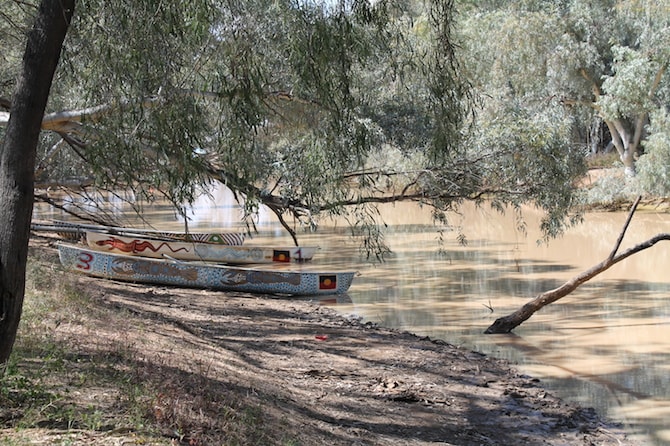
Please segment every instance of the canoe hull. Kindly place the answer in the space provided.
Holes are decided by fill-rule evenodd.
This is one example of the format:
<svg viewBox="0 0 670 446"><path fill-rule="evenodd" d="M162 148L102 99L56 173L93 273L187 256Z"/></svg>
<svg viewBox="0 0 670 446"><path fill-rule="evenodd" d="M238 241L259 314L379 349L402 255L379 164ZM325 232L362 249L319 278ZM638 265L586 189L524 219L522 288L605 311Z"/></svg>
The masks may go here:
<svg viewBox="0 0 670 446"><path fill-rule="evenodd" d="M351 284L356 272L278 271L170 261L141 257L128 256L101 252L65 244L58 244L60 261L67 269L97 277L150 284L179 286L184 287L256 293L304 296L345 293Z"/></svg>
<svg viewBox="0 0 670 446"><path fill-rule="evenodd" d="M244 233L225 232L219 233L191 233L133 228L93 225L80 223L56 221L52 224L41 224L35 223L31 224L31 229L37 231L50 231L59 233L69 239L78 240L82 238L86 231L93 231L133 237L140 237L149 238L157 240L166 240L238 246L243 244L246 237Z"/></svg>
<svg viewBox="0 0 670 446"><path fill-rule="evenodd" d="M95 232L86 232L86 240L89 247L98 251L129 255L136 255L160 259L169 258L181 260L195 260L236 264L261 263L285 263L311 260L318 248L312 247L281 247L277 248L269 247L238 246L170 241L160 241L137 237L126 237Z"/></svg>
<svg viewBox="0 0 670 446"><path fill-rule="evenodd" d="M154 231L156 232L145 231L144 235L153 237L158 239L173 240L178 240L188 242L206 243L208 244L221 245L238 246L243 244L245 239L245 235L236 233L183 233L163 231ZM126 234L132 234L137 231L129 230L123 233Z"/></svg>

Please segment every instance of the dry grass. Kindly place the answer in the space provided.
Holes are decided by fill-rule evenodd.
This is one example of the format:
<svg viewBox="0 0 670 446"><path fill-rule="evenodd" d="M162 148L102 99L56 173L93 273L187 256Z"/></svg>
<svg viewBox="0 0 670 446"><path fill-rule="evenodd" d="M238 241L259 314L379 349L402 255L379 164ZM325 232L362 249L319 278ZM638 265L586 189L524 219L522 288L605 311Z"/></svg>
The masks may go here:
<svg viewBox="0 0 670 446"><path fill-rule="evenodd" d="M101 305L90 293L91 288L59 270L54 249L31 249L23 316L13 354L0 381L0 445L45 444L102 444L187 445L212 444L206 440L216 438L230 445L261 444L266 435L259 406L239 401L235 395L213 385L204 372L190 373L174 369L160 354L150 358L143 356L144 343L136 337L136 333L152 329L142 319L122 308Z"/></svg>

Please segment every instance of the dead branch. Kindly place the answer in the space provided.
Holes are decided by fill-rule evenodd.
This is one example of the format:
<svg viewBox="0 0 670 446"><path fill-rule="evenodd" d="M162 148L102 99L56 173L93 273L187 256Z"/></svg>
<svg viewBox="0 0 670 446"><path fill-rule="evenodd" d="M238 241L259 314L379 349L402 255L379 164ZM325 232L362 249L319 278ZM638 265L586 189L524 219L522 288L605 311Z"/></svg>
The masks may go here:
<svg viewBox="0 0 670 446"><path fill-rule="evenodd" d="M508 333L531 317L537 311L569 294L581 285L621 261L634 254L649 248L663 240L670 240L670 233L662 233L632 247L617 255L617 252L634 213L639 203L641 197L637 198L631 209L626 222L621 232L613 250L607 259L574 277L559 287L541 294L511 314L497 319L493 324L486 329L485 334L495 334Z"/></svg>

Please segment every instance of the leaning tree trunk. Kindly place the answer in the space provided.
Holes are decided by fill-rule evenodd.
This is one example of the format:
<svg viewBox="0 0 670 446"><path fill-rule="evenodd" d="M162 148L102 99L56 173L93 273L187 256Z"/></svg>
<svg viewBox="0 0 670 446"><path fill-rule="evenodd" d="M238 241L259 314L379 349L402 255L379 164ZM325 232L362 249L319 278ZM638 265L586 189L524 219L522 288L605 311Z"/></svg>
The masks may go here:
<svg viewBox="0 0 670 446"><path fill-rule="evenodd" d="M615 264L636 253L650 247L663 240L670 240L670 233L659 234L644 242L636 245L617 255L618 250L635 211L640 200L639 196L632 207L627 220L611 253L605 260L573 278L559 287L541 294L514 312L497 320L485 330L485 334L495 334L508 333L531 317L537 311L569 294L582 284L608 269Z"/></svg>
<svg viewBox="0 0 670 446"><path fill-rule="evenodd" d="M10 112L10 117L0 151L0 364L4 364L8 359L14 343L23 305L30 224L32 215L35 159L39 133L54 74L60 57L62 45L74 11L75 0L42 0L32 30L28 33L22 68Z"/></svg>

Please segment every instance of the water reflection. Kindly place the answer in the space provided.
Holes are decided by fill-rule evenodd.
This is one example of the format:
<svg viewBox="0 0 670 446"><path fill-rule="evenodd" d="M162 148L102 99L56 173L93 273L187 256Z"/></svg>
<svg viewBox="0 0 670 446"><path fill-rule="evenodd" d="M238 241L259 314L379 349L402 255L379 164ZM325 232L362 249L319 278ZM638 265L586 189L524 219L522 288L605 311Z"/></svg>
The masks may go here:
<svg viewBox="0 0 670 446"><path fill-rule="evenodd" d="M590 214L585 224L547 246L536 246L532 232L525 240L513 231L496 233L506 227L497 220L492 221L491 214L471 209L471 244L467 247L450 246L448 264L432 261L421 251L399 253L390 264L420 263L428 271L420 272L414 267L403 271L392 303L380 306L375 303L383 300L384 290L372 298L367 291L360 299L370 299L367 306L359 304L357 309L368 317L509 359L522 365L523 370L560 389L563 395L588 406L594 406L627 423L645 444L668 442L668 381L669 347L668 264L667 252L657 246L626 260L555 304L544 309L516 331L515 336L482 336L482 331L496 318L509 313L539 293L556 287L571 277L603 260L610 253L625 218L624 214ZM625 249L657 233L667 231L669 221L666 215L638 213L621 249ZM585 227L594 228L595 236L591 237ZM442 281L433 281L438 271Z"/></svg>
<svg viewBox="0 0 670 446"><path fill-rule="evenodd" d="M356 240L351 238L341 221L324 222L317 233L302 233L301 244L322 247L314 261L319 267L356 268L360 273L349 292L352 303L337 307L377 323L430 336L510 360L524 372L538 377L563 396L592 407L625 423L641 444L670 444L670 275L670 251L658 245L624 260L558 302L540 311L510 335L485 335L481 334L496 318L512 312L539 293L549 290L608 257L626 218L626 213L599 213L587 215L585 223L547 245L537 245L539 214L527 209L528 235L518 232L514 215L502 215L484 208L466 207L462 217L455 217L454 224L462 224L469 243L462 247L450 227L433 227L428 210L405 204L385 207L382 212L389 227L387 240L394 252L383 265L367 263L360 257ZM203 197L191 211L190 229L239 229L240 210L226 191L215 191L213 202ZM637 211L622 245L621 251L660 232L670 232L670 215ZM291 244L291 239L269 213L263 212L256 222L260 231L248 244ZM145 218L156 227L167 229L183 228L183 220L158 205L145 206ZM36 218L59 218L49 214L36 210ZM443 230L444 245L437 244Z"/></svg>

